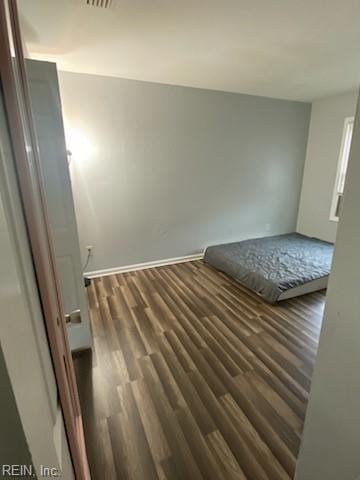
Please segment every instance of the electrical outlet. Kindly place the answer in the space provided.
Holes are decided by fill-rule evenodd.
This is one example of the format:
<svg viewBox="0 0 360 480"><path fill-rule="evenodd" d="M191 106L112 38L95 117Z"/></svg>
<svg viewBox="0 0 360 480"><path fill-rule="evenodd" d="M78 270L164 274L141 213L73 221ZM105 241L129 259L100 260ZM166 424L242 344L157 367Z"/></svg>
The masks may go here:
<svg viewBox="0 0 360 480"><path fill-rule="evenodd" d="M91 253L93 249L93 245L88 245L85 247L89 254L90 253Z"/></svg>

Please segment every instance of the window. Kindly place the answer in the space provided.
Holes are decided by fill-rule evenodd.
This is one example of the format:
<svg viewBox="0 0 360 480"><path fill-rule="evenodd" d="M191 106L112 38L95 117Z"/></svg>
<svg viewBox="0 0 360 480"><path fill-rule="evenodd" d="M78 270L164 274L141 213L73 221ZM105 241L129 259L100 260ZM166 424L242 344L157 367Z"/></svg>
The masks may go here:
<svg viewBox="0 0 360 480"><path fill-rule="evenodd" d="M334 190L333 198L330 215L330 220L338 221L341 210L344 189L345 181L349 158L352 137L354 121L354 117L349 117L345 119L345 120L340 153L338 168Z"/></svg>

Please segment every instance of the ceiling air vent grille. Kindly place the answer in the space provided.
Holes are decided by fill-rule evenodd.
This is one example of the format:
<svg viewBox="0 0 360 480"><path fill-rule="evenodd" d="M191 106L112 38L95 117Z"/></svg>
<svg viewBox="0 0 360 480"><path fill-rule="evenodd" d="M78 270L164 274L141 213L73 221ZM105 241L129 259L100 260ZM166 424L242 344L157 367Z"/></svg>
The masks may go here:
<svg viewBox="0 0 360 480"><path fill-rule="evenodd" d="M92 6L102 8L110 8L112 3L112 0L86 0L86 4Z"/></svg>

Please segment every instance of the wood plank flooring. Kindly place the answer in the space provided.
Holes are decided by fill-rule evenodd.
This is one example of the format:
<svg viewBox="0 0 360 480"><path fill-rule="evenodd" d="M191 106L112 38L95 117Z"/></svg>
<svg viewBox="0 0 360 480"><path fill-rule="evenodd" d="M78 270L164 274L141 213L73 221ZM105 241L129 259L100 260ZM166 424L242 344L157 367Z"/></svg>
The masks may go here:
<svg viewBox="0 0 360 480"><path fill-rule="evenodd" d="M94 279L88 291L95 348L94 356L82 355L75 359L89 461L93 480L127 479L132 480L194 480L198 479L255 480L282 480L293 478L310 386L325 298L324 293L315 293L272 306L218 272L198 261Z"/></svg>

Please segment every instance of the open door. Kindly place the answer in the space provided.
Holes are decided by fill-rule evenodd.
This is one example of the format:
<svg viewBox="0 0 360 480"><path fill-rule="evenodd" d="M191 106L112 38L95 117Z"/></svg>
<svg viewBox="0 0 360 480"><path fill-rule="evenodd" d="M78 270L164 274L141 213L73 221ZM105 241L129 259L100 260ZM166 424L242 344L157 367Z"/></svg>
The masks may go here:
<svg viewBox="0 0 360 480"><path fill-rule="evenodd" d="M68 161L56 64L48 62L32 60L26 60L26 69L32 106L32 110L40 152L40 164L43 178L50 225L65 315L80 311L80 323L67 323L68 333L71 351L90 348L92 343L88 309L81 263L81 258Z"/></svg>
<svg viewBox="0 0 360 480"><path fill-rule="evenodd" d="M16 0L1 0L0 5L0 86L4 97L7 120L16 167L23 208L39 291L53 363L69 446L77 480L86 480L90 479L85 447L81 414L72 360L68 341L56 263L47 214L46 197L41 179L41 175L37 141L32 118L16 4Z"/></svg>

